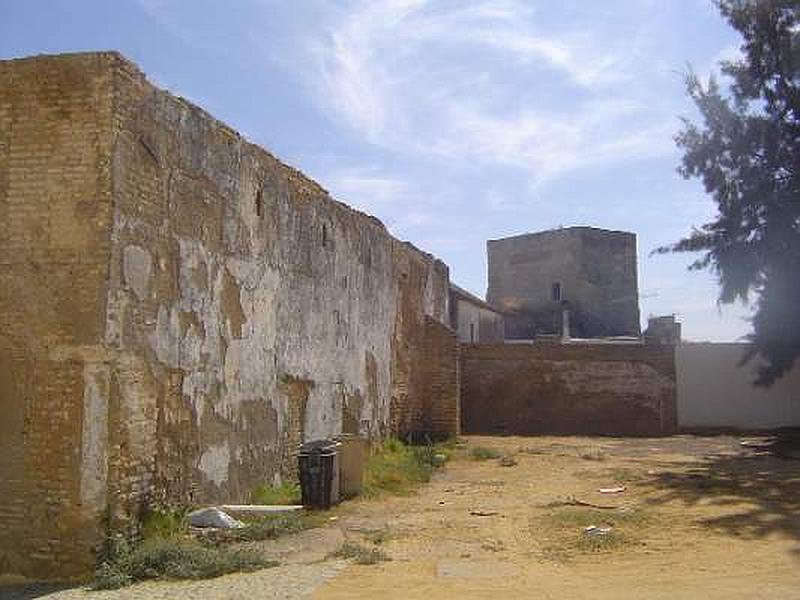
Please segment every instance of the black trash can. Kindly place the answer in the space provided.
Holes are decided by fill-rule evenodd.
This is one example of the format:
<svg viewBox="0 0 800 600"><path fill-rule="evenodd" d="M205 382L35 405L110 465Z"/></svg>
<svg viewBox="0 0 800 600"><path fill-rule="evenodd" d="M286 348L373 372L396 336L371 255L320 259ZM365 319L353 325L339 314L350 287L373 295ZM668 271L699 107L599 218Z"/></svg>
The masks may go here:
<svg viewBox="0 0 800 600"><path fill-rule="evenodd" d="M301 445L298 455L298 463L302 502L304 506L319 509L326 509L338 502L338 482L339 478L338 467L338 449L339 443L334 440L318 440Z"/></svg>

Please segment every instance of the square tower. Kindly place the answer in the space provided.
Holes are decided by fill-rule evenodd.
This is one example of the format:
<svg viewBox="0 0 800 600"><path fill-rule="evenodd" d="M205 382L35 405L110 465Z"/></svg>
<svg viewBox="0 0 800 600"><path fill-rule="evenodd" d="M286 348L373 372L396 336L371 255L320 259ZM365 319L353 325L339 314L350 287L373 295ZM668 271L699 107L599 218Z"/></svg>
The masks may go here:
<svg viewBox="0 0 800 600"><path fill-rule="evenodd" d="M637 271L636 235L628 232L606 230L590 227L571 227L487 241L489 280L487 302L510 314L506 320L506 338L511 339L528 339L539 333L561 333L563 310L570 310L570 333L575 337L640 336Z"/></svg>

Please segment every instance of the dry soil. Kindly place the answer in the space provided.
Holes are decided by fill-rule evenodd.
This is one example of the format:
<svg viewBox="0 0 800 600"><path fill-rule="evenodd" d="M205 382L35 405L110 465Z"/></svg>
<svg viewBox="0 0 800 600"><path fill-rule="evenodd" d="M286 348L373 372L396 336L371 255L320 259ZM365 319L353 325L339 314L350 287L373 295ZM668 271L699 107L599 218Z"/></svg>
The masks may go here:
<svg viewBox="0 0 800 600"><path fill-rule="evenodd" d="M665 439L553 438L468 438L468 445L494 448L517 459L515 466L502 467L497 460L455 461L417 496L360 504L347 519L361 519L364 527L385 526L382 547L393 560L374 566L352 565L327 582L312 596L318 600L365 598L397 599L492 598L580 599L633 598L774 599L800 598L800 460L777 457L761 448L740 446L740 438L679 436ZM590 536L583 530L592 525L611 529L606 536ZM600 488L625 486L625 492L602 495ZM594 508L575 504L581 502L617 508Z"/></svg>
<svg viewBox="0 0 800 600"><path fill-rule="evenodd" d="M113 592L89 593L75 589L42 596L48 600L203 599L313 598L319 600L364 598L433 599L457 598L608 599L613 598L800 599L800 462L795 455L779 455L756 445L742 446L738 437L677 436L663 439L628 439L572 437L500 438L468 437L455 453L456 458L415 495L349 502L332 511L326 527L265 545L265 551L285 563L277 568L201 582L152 582ZM328 557L344 541L382 550L391 560L368 566ZM472 460L472 448L489 447L506 456L506 460ZM584 529L595 525L608 533L590 536ZM623 486L623 492L603 494L597 490Z"/></svg>

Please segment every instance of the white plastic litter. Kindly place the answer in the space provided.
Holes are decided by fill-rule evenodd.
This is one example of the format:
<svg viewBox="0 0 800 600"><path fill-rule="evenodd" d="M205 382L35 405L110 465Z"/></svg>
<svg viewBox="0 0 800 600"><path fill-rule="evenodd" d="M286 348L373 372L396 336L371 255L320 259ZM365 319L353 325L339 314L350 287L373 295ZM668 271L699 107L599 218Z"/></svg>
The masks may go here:
<svg viewBox="0 0 800 600"><path fill-rule="evenodd" d="M620 493L624 492L627 488L623 485L618 486L603 488L598 489L598 492L604 494L609 494Z"/></svg>
<svg viewBox="0 0 800 600"><path fill-rule="evenodd" d="M613 528L609 526L604 527L600 527L593 525L584 528L584 534L592 536L602 536L610 534Z"/></svg>
<svg viewBox="0 0 800 600"><path fill-rule="evenodd" d="M245 527L243 523L235 519L223 511L216 507L210 507L197 510L192 512L187 515L187 519L190 526L202 528L209 528L232 529Z"/></svg>

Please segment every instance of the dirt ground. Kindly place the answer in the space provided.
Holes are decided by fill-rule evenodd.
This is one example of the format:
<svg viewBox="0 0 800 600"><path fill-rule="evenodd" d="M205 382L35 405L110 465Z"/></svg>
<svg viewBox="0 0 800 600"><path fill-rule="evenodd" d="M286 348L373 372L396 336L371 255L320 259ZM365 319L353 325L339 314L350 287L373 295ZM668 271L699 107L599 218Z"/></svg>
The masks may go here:
<svg viewBox="0 0 800 600"><path fill-rule="evenodd" d="M362 528L386 528L381 545L393 560L373 566L352 565L327 582L312 596L318 600L362 598L444 599L451 598L534 598L538 599L673 598L733 599L800 598L800 461L790 457L778 457L762 448L740 446L738 437L677 437L660 439L552 438L467 438L469 446L486 446L514 456L518 464L504 468L495 460L454 462L417 495L348 507L346 520L361 519ZM612 528L606 536L590 536L583 529L592 525ZM625 492L601 495L597 489L625 485ZM574 501L619 508L575 506Z"/></svg>
<svg viewBox="0 0 800 600"><path fill-rule="evenodd" d="M412 496L348 502L331 512L327 526L264 545L265 552L282 561L282 566L249 574L236 574L201 582L151 582L112 592L90 593L77 589L47 594L23 595L18 598L42 597L51 600L98 600L199 598L211 599L308 598L327 600L362 598L442 599L459 598L605 599L609 598L800 599L800 456L739 443L741 438L680 436L663 439L625 439L568 437L502 438L466 437L448 466ZM367 566L329 557L344 541L383 551L390 560ZM469 456L475 447L494 449L511 460L474 460ZM622 486L625 491L605 494L597 490ZM604 531L598 536L585 532L591 525Z"/></svg>

